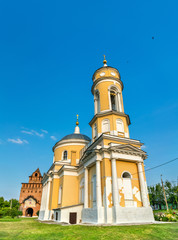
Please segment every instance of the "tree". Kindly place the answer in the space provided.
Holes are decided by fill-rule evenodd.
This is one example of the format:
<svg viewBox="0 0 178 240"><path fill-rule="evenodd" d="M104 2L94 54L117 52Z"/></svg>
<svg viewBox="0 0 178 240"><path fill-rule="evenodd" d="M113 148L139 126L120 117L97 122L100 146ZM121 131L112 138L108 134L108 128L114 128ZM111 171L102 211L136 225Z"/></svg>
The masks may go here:
<svg viewBox="0 0 178 240"><path fill-rule="evenodd" d="M4 205L4 198L2 197L0 197L0 210Z"/></svg>
<svg viewBox="0 0 178 240"><path fill-rule="evenodd" d="M150 204L153 206L155 206L157 204L159 205L159 209L161 209L161 205L165 205L165 201L162 187L160 183L159 183L154 186L152 186L148 187L148 191L150 200ZM175 204L177 208L178 202L178 186L176 186L172 184L167 179L164 184L165 191L166 195L167 201L169 204Z"/></svg>
<svg viewBox="0 0 178 240"><path fill-rule="evenodd" d="M149 186L151 187L148 187L149 199L150 199L150 203L153 207L156 203L156 196L155 187L153 186Z"/></svg>
<svg viewBox="0 0 178 240"><path fill-rule="evenodd" d="M166 180L164 185L167 199L168 203L170 203L174 205L175 204L177 208L178 198L178 186L171 184L171 182L170 182L167 180Z"/></svg>
<svg viewBox="0 0 178 240"><path fill-rule="evenodd" d="M12 208L20 209L19 208L20 204L18 200L16 199L12 199L8 201L10 202L9 203ZM11 200L12 202L12 207L11 204Z"/></svg>

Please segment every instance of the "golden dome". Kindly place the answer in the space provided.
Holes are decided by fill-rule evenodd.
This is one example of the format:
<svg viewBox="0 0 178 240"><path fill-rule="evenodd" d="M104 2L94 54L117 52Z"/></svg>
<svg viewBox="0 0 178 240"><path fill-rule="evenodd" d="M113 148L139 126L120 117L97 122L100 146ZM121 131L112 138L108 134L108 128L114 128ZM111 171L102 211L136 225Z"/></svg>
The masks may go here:
<svg viewBox="0 0 178 240"><path fill-rule="evenodd" d="M118 80L119 79L120 81L120 75L119 71L115 68L108 66L104 66L95 71L95 73L94 73L92 78L93 80L94 81L95 81L102 78L103 79L109 78L114 79L114 78Z"/></svg>

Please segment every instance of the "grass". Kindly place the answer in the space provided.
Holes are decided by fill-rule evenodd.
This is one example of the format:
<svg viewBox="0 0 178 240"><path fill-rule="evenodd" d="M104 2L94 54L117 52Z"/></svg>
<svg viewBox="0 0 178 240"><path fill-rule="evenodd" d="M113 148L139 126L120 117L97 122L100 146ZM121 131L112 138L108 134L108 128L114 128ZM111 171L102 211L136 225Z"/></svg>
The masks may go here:
<svg viewBox="0 0 178 240"><path fill-rule="evenodd" d="M177 214L178 210L178 209L171 209L173 210L169 209L168 211L166 210L155 210L152 212L157 213L166 213L170 211L172 212L176 212Z"/></svg>
<svg viewBox="0 0 178 240"><path fill-rule="evenodd" d="M50 224L39 223L37 220L29 218L21 218L20 221L10 221L0 222L0 239L17 240L27 240L31 239L36 240L54 240L59 239L70 240L95 240L93 239L102 240L106 239L113 240L111 239L134 240L144 240L149 239L153 240L160 239L165 240L172 239L178 239L178 223L160 224L156 225L154 224L150 225L130 226L113 226L105 227L85 226L73 225L65 226Z"/></svg>

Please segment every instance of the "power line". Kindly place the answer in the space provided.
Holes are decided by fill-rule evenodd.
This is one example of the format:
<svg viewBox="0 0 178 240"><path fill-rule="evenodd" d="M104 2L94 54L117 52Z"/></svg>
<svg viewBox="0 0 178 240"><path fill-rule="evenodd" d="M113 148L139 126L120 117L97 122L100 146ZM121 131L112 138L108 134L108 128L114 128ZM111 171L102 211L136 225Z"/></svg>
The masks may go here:
<svg viewBox="0 0 178 240"><path fill-rule="evenodd" d="M173 159L164 163L151 168L145 170L140 172L133 173L132 175L133 175L143 172L149 171L159 167L163 166L172 162L178 160L178 158L174 158L176 159Z"/></svg>
<svg viewBox="0 0 178 240"><path fill-rule="evenodd" d="M164 163L151 168L144 170L146 171L150 171L151 170L162 166L174 161L178 160L178 158L175 158L175 159L168 161Z"/></svg>

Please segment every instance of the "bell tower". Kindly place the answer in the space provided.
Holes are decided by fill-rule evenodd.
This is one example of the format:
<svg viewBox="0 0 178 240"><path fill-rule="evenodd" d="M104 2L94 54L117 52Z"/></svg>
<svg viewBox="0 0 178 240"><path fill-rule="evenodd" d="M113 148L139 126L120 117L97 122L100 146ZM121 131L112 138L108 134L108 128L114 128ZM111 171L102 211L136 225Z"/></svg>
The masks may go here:
<svg viewBox="0 0 178 240"><path fill-rule="evenodd" d="M107 66L107 62L104 55L103 67L102 67L95 71L92 78L93 82L92 88L91 90L94 97L94 115L93 119L89 123L92 128L92 137L93 141L103 133L121 137L129 138L129 130L128 126L130 125L130 119L128 115L124 113L123 97L122 93L123 87L123 83L122 83L119 71L115 68Z"/></svg>

